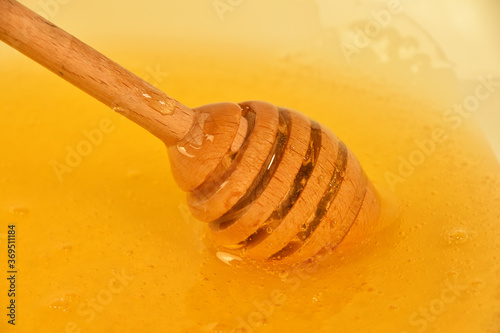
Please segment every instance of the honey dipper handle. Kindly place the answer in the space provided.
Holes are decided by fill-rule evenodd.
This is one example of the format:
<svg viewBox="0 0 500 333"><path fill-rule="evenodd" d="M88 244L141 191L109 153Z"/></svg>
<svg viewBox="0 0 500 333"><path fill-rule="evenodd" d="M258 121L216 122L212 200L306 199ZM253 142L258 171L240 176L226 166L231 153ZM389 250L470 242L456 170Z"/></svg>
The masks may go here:
<svg viewBox="0 0 500 333"><path fill-rule="evenodd" d="M161 139L168 145L172 145L185 136L191 127L194 117L194 111L178 102L158 89L106 57L89 46L14 0L0 0L0 39L87 93L143 127Z"/></svg>

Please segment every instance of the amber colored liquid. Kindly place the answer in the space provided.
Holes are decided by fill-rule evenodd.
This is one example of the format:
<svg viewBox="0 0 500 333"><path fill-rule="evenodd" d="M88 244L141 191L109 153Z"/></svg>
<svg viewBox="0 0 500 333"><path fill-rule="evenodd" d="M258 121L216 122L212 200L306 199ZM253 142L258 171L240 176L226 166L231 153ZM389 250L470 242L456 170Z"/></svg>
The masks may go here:
<svg viewBox="0 0 500 333"><path fill-rule="evenodd" d="M464 118L458 126L442 116L453 99L453 84L437 74L432 86L384 83L339 69L296 65L288 59L271 59L260 56L198 54L185 49L183 54L172 54L172 50L144 50L136 54L129 49L117 50L120 62L190 107L220 101L263 100L296 109L328 126L353 150L383 198L382 217L383 229L356 249L326 256L319 263L290 268L244 262L219 252L205 236L206 226L190 217L183 194L171 178L165 146L155 137L28 60L17 60L1 68L0 93L0 234L1 250L4 254L8 223L17 225L18 282L16 329L6 324L4 294L8 287L4 277L1 283L2 327L17 332L451 332L487 332L498 328L499 301L500 177L498 162L473 121ZM145 67L155 69L157 62L168 75L154 77Z"/></svg>

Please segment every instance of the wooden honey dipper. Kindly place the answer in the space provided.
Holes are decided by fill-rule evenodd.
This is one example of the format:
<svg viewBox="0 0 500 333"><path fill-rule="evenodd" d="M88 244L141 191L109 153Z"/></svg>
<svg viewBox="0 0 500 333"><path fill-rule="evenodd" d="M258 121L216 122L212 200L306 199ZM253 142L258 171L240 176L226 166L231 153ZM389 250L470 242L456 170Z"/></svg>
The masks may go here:
<svg viewBox="0 0 500 333"><path fill-rule="evenodd" d="M188 204L193 215L198 219L209 223L209 230L216 244L245 257L289 263L303 261L326 249L331 250L339 246L352 246L362 241L370 231L376 230L380 211L380 202L373 186L367 178L353 153L327 128L295 111L259 101L239 103L218 103L190 109L14 0L0 0L0 39L157 136L167 145L173 175L180 188L187 193Z"/></svg>

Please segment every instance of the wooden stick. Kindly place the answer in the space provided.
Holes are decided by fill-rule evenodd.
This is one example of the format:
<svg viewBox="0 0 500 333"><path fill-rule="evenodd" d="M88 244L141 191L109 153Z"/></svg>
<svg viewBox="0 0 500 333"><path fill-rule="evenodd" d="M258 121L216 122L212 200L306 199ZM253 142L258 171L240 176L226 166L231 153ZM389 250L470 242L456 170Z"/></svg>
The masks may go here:
<svg viewBox="0 0 500 333"><path fill-rule="evenodd" d="M167 143L172 172L177 183L188 195L189 207L196 218L208 222L213 239L226 249L250 258L279 261L283 263L305 261L321 251L335 248L345 240L345 247L362 242L366 235L377 231L380 202L376 191L364 174L357 159L344 143L325 127L290 109L279 108L266 102L220 103L189 109L88 46L13 0L0 0L0 38L9 44L70 82L147 129ZM204 115L195 120L195 114Z"/></svg>
<svg viewBox="0 0 500 333"><path fill-rule="evenodd" d="M74 85L138 124L162 140L169 146L175 144L187 134L193 123L194 111L170 97L163 92L109 59L89 46L14 0L0 0L0 39Z"/></svg>

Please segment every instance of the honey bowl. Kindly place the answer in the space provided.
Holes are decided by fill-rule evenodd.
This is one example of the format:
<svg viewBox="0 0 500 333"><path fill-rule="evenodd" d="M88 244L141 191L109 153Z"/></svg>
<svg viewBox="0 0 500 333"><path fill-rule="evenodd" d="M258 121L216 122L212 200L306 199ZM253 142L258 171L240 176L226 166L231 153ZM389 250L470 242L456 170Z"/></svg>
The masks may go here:
<svg viewBox="0 0 500 333"><path fill-rule="evenodd" d="M165 145L150 134L6 46L0 45L2 156L0 163L0 240L4 253L1 304L5 314L0 325L8 332L334 332L496 332L500 327L499 273L500 159L499 114L500 69L498 65L499 45L495 38L497 3L474 3L369 1L354 5L319 0L285 1L204 0L128 3L64 0L25 1L23 3L190 107L222 101L263 100L298 110L334 131L355 153L381 198L380 230L364 238L358 244L326 250L304 262L289 265L249 260L235 251L218 246L211 238L207 225L194 219L170 172Z"/></svg>

